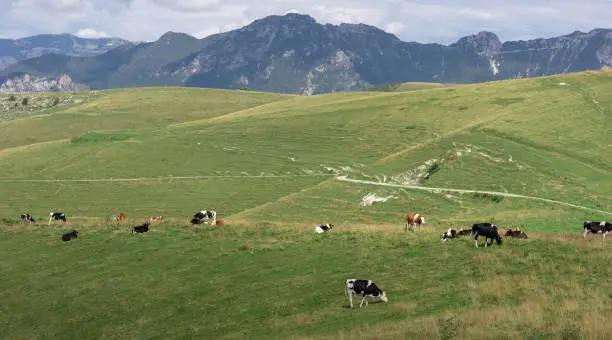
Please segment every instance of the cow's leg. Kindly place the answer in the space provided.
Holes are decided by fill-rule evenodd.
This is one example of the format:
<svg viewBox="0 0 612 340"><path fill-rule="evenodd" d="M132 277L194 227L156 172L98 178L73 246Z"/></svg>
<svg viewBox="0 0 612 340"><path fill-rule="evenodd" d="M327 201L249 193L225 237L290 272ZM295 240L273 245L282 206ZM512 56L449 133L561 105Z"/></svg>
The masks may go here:
<svg viewBox="0 0 612 340"><path fill-rule="evenodd" d="M589 229L585 228L584 230L584 234L583 235L586 240L587 233L588 234L589 233Z"/></svg>
<svg viewBox="0 0 612 340"><path fill-rule="evenodd" d="M350 307L353 308L353 305L352 292L348 292L349 297Z"/></svg>
<svg viewBox="0 0 612 340"><path fill-rule="evenodd" d="M360 309L365 301L366 303L366 307L367 305L366 296L364 295L360 304Z"/></svg>
<svg viewBox="0 0 612 340"><path fill-rule="evenodd" d="M478 236L477 232L474 236L474 240L475 244L474 242L476 248L478 248L478 244L477 242Z"/></svg>
<svg viewBox="0 0 612 340"><path fill-rule="evenodd" d="M50 216L48 225L50 226L52 222L52 216L51 218Z"/></svg>

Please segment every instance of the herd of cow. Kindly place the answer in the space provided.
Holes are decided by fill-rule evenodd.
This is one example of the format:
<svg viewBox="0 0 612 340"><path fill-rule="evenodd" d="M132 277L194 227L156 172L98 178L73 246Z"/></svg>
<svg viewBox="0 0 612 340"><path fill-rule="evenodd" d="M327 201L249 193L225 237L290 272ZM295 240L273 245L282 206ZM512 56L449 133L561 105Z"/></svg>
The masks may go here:
<svg viewBox="0 0 612 340"><path fill-rule="evenodd" d="M497 225L489 223L474 223L470 229L462 229L456 230L451 228L442 233L441 240L445 241L462 236L469 236L474 238L474 246L478 249L478 236L485 236L485 248L489 245L490 238L492 247L495 240L498 245L502 245L502 238L499 233ZM386 292L380 289L372 280L356 279L348 279L345 283L345 292L349 299L350 307L353 308L353 294L362 297L360 308L370 300L388 302ZM604 221L600 222L586 221L583 225L585 239L588 233L602 234L604 239L608 232L612 231L612 223ZM217 225L217 212L204 210L194 214L190 221L192 225L205 224ZM414 212L407 214L405 228L406 232L420 230L425 221L423 216ZM151 221L162 221L162 216L150 217L144 224L132 227L132 234L142 234L149 231ZM518 228L507 230L504 236L522 239L529 238L526 233ZM61 221L66 222L66 215L62 212L50 212L49 225L54 221ZM329 223L314 227L316 233L324 233L333 230L333 224ZM79 231L74 230L62 235L62 241L68 241L78 238ZM28 213L21 215L21 223L31 223L35 221L32 215ZM125 214L121 213L117 216L111 216L111 220L120 221L125 220Z"/></svg>
<svg viewBox="0 0 612 340"><path fill-rule="evenodd" d="M217 216L216 212L203 210L195 213L190 222L193 224L217 224L216 216ZM163 216L154 216L148 218L142 225L134 226L132 229L132 234L142 234L149 231L150 223L155 221L160 222L163 220ZM62 212L50 212L48 222L50 226L54 221L61 221L65 224L67 222L66 215ZM20 215L20 223L35 223L35 220L30 212ZM62 241L68 241L76 239L78 236L79 232L75 230L62 235ZM107 219L115 221L123 221L126 219L126 215L122 212L116 216L111 216Z"/></svg>

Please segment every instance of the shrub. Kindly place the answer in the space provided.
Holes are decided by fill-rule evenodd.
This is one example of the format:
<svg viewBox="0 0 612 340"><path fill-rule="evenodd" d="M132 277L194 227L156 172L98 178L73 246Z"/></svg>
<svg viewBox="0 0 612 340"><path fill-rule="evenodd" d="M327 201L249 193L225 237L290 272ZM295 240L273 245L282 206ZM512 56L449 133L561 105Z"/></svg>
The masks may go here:
<svg viewBox="0 0 612 340"><path fill-rule="evenodd" d="M15 96L11 94L8 98L9 101L16 101L16 97Z"/></svg>
<svg viewBox="0 0 612 340"><path fill-rule="evenodd" d="M504 200L504 196L486 193L478 193L478 192L473 194L474 197L480 199L484 199L489 200L495 203L499 203Z"/></svg>
<svg viewBox="0 0 612 340"><path fill-rule="evenodd" d="M23 106L27 106L29 101L28 97L26 97L22 99L22 104Z"/></svg>

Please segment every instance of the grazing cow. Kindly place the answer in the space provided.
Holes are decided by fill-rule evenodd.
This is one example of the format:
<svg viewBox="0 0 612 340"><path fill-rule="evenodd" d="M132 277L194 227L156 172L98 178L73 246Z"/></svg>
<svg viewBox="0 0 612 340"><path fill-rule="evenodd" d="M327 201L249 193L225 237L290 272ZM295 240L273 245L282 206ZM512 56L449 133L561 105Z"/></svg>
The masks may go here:
<svg viewBox="0 0 612 340"><path fill-rule="evenodd" d="M333 227L333 224L328 224L330 223L326 224L315 227L315 232L318 233L322 233L330 231Z"/></svg>
<svg viewBox="0 0 612 340"><path fill-rule="evenodd" d="M458 235L456 230L449 228L447 232L442 233L441 240L444 241L445 241L450 238L456 238Z"/></svg>
<svg viewBox="0 0 612 340"><path fill-rule="evenodd" d="M584 234L583 235L585 239L588 233L598 234L599 233L603 234L603 236L604 240L606 236L609 231L612 231L612 224L605 221L599 222L586 221L583 225L584 230Z"/></svg>
<svg viewBox="0 0 612 340"><path fill-rule="evenodd" d="M461 229L457 232L457 236L471 236L472 232L472 230L471 229L467 229L459 228Z"/></svg>
<svg viewBox="0 0 612 340"><path fill-rule="evenodd" d="M368 299L377 300L382 300L387 304L388 300L385 292L378 288L374 282L370 280L352 279L346 280L345 293L349 296L349 300L351 308L353 308L352 294L358 295L363 297L359 307L361 308L364 302L368 305Z"/></svg>
<svg viewBox="0 0 612 340"><path fill-rule="evenodd" d="M508 229L504 236L506 237L510 237L522 239L528 239L528 238L527 234L523 231L520 230L520 228L516 228L516 230Z"/></svg>
<svg viewBox="0 0 612 340"><path fill-rule="evenodd" d="M488 245L488 240L491 239L491 246L493 246L493 240L495 240L499 246L502 244L502 240L498 232L498 228L495 224L487 223L478 223L472 225L472 234L474 238L475 243L475 247L478 248L477 240L479 235L485 236L485 249Z"/></svg>
<svg viewBox="0 0 612 340"><path fill-rule="evenodd" d="M196 224L207 223L209 220L211 225L215 225L216 221L217 213L213 211L204 210L194 214L192 221L193 224ZM198 219L202 221L198 223L193 223L193 219Z"/></svg>
<svg viewBox="0 0 612 340"><path fill-rule="evenodd" d="M149 218L149 222L161 222L163 220L163 216L154 216Z"/></svg>
<svg viewBox="0 0 612 340"><path fill-rule="evenodd" d="M23 223L34 223L35 221L32 215L28 213L24 214L21 214L21 218L20 222Z"/></svg>
<svg viewBox="0 0 612 340"><path fill-rule="evenodd" d="M72 232L66 233L62 235L62 241L69 241L77 238L79 233L78 231L74 230Z"/></svg>
<svg viewBox="0 0 612 340"><path fill-rule="evenodd" d="M144 224L137 226L133 227L132 230L132 234L138 233L142 233L141 234L149 231L149 227L150 223L149 222L145 222Z"/></svg>
<svg viewBox="0 0 612 340"><path fill-rule="evenodd" d="M50 215L49 221L49 225L51 225L52 221L61 220L65 223L66 223L66 218L64 213L62 212L52 212L48 215Z"/></svg>
<svg viewBox="0 0 612 340"><path fill-rule="evenodd" d="M409 226L413 226L412 230L416 232L416 226L418 226L420 231L421 224L425 224L425 220L424 217L419 214L415 212L410 212L406 217L406 232L409 231Z"/></svg>

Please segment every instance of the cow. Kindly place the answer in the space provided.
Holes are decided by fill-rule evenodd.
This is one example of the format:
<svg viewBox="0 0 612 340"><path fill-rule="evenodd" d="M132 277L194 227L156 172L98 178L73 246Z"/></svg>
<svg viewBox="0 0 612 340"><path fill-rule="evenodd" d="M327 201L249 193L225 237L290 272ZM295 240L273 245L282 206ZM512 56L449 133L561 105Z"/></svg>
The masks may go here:
<svg viewBox="0 0 612 340"><path fill-rule="evenodd" d="M35 221L32 215L28 213L24 214L21 214L20 218L20 223L35 223Z"/></svg>
<svg viewBox="0 0 612 340"><path fill-rule="evenodd" d="M163 220L163 216L151 216L153 217L149 217L148 222L161 222Z"/></svg>
<svg viewBox="0 0 612 340"><path fill-rule="evenodd" d="M445 241L450 238L456 238L458 235L456 230L449 228L448 231L442 233L441 240L444 241Z"/></svg>
<svg viewBox="0 0 612 340"><path fill-rule="evenodd" d="M316 233L322 233L330 231L333 227L333 224L328 224L330 223L326 224L315 227L315 229L314 229Z"/></svg>
<svg viewBox="0 0 612 340"><path fill-rule="evenodd" d="M62 241L69 241L77 238L79 233L78 231L74 230L72 232L66 233L62 235Z"/></svg>
<svg viewBox="0 0 612 340"><path fill-rule="evenodd" d="M124 221L126 219L126 215L122 212L117 216L116 215L115 220L118 221Z"/></svg>
<svg viewBox="0 0 612 340"><path fill-rule="evenodd" d="M472 230L471 229L467 229L459 228L461 229L457 232L457 236L471 236L472 232Z"/></svg>
<svg viewBox="0 0 612 340"><path fill-rule="evenodd" d="M149 231L149 227L150 223L149 222L145 222L144 224L137 226L133 227L132 230L132 234L138 233L142 233L141 234Z"/></svg>
<svg viewBox="0 0 612 340"><path fill-rule="evenodd" d="M361 308L364 302L368 305L368 299L375 300L381 300L387 303L388 299L385 292L378 288L374 282L370 280L354 279L347 279L345 287L345 292L349 297L350 307L353 308L352 294L358 295L363 297L359 307Z"/></svg>
<svg viewBox="0 0 612 340"><path fill-rule="evenodd" d="M49 225L51 225L52 221L61 220L65 223L66 223L66 218L64 213L62 212L52 212L48 215L50 215L49 221Z"/></svg>
<svg viewBox="0 0 612 340"><path fill-rule="evenodd" d="M412 226L412 230L416 232L416 226L418 226L420 231L421 224L425 224L425 220L423 216L415 212L411 212L407 214L406 219L406 232L410 231L409 230L409 227Z"/></svg>
<svg viewBox="0 0 612 340"><path fill-rule="evenodd" d="M512 237L522 239L528 239L528 238L527 234L523 231L520 230L520 228L516 228L516 230L508 229L504 236L507 237Z"/></svg>
<svg viewBox="0 0 612 340"><path fill-rule="evenodd" d="M603 234L603 236L604 240L608 232L612 231L612 224L606 221L598 222L587 221L583 223L584 233L583 235L585 239L588 233L598 234L599 233Z"/></svg>
<svg viewBox="0 0 612 340"><path fill-rule="evenodd" d="M216 221L217 213L214 211L203 210L193 215L192 224L198 224L207 223L210 221L211 226L216 224ZM195 220L201 220L197 223L193 223L194 219Z"/></svg>
<svg viewBox="0 0 612 340"><path fill-rule="evenodd" d="M499 246L502 244L502 239L499 234L497 226L495 224L487 223L478 223L472 225L472 235L474 238L475 243L475 247L478 248L477 240L479 235L485 236L485 249L488 245L488 239L492 239L491 246L493 246L493 240L495 240Z"/></svg>

